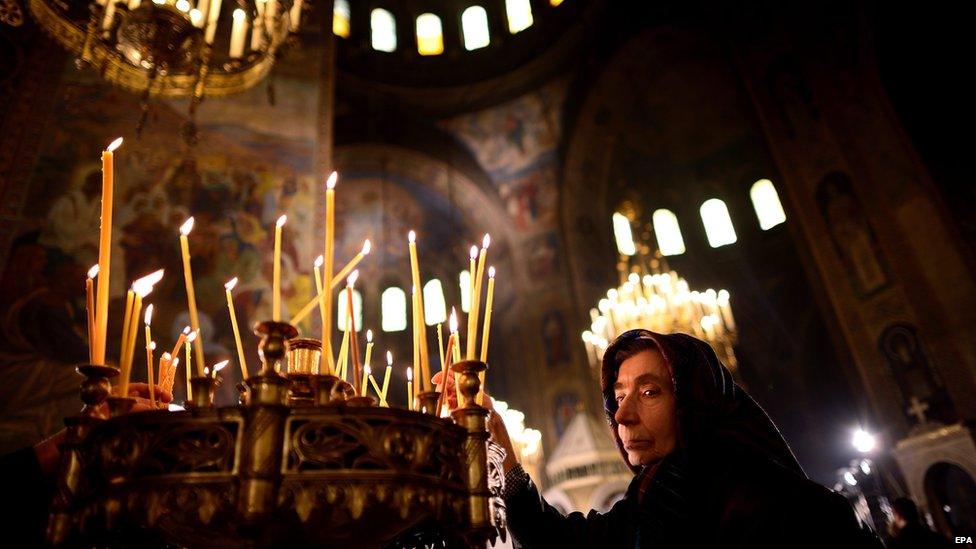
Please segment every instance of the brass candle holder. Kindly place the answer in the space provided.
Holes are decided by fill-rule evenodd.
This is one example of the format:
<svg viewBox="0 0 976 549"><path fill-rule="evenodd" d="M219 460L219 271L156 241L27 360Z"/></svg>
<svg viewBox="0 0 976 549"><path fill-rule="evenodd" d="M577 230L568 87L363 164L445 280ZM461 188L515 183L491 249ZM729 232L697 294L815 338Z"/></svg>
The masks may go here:
<svg viewBox="0 0 976 549"><path fill-rule="evenodd" d="M82 392L88 414L70 418L58 490L49 518L48 541L53 545L143 545L149 541L178 546L233 545L255 547L294 546L373 547L387 544L423 525L425 535L431 530L447 545L482 545L495 534L489 518L485 419L488 411L473 402L480 386L477 373L485 368L484 362L468 361L456 365L465 405L453 413L453 419L436 417L437 392L421 393L422 415L402 409L377 407L374 397L356 395L351 384L333 375L278 373L274 365L287 363L296 331L285 323L259 323L261 371L246 381L246 402L238 407L213 407L213 378L191 378L191 410L174 412L122 413L126 399L114 399L112 418L96 417L107 407L110 371L88 368Z"/></svg>

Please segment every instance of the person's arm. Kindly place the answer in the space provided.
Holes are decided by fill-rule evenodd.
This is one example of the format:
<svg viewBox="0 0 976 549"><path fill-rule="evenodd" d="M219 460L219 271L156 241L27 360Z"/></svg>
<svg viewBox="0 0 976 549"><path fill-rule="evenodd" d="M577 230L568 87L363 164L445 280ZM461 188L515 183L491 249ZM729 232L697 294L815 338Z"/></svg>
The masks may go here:
<svg viewBox="0 0 976 549"><path fill-rule="evenodd" d="M505 472L505 486L502 496L506 506L506 513L509 530L522 546L529 548L538 547L618 547L628 545L633 525L626 500L619 502L605 514L590 511L587 515L577 512L564 515L547 503L520 464L503 421L497 413L492 412L489 418L488 427L492 437L506 452L503 468Z"/></svg>

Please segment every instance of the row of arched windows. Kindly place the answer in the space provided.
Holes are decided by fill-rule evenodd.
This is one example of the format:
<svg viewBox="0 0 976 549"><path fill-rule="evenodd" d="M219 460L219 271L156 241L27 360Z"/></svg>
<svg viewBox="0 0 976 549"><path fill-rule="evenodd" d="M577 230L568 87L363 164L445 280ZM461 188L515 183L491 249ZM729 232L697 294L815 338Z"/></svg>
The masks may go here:
<svg viewBox="0 0 976 549"><path fill-rule="evenodd" d="M394 286L384 288L381 294L381 329L385 332L395 332L407 330L408 325L408 298L404 289ZM448 312L442 281L434 277L423 286L424 310L424 321L429 326L447 322ZM460 273L458 280L461 297L461 311L468 312L470 305L470 273L465 270ZM363 298L360 291L353 289L353 315L356 332L362 331ZM346 330L347 299L343 298L337 301L336 323L339 330Z"/></svg>
<svg viewBox="0 0 976 549"><path fill-rule="evenodd" d="M736 243L737 237L726 203L718 198L712 198L703 202L699 211L709 245L714 248ZM786 221L786 216L773 183L767 179L761 179L753 184L750 190L750 196L761 230L767 230ZM664 256L680 255L686 251L684 242L677 217L671 210L661 208L654 211L652 215L652 222L659 250ZM633 255L637 252L630 229L630 222L623 214L615 213L612 220L618 250L621 254Z"/></svg>
<svg viewBox="0 0 976 549"><path fill-rule="evenodd" d="M464 9L461 13L461 35L464 48L469 51L485 47L490 44L490 35L487 12L483 6L473 5ZM415 21L415 30L418 53L422 55L438 55L444 53L444 44L441 18L433 13L425 13L418 16ZM380 8L374 8L370 13L370 34L372 48L378 51L392 52L397 50L396 19L390 11ZM505 0L506 14L509 31L514 34L526 29L534 23L530 0ZM334 0L333 23L333 33L348 39L351 29L351 13L349 0ZM549 0L552 6L559 6L563 0Z"/></svg>

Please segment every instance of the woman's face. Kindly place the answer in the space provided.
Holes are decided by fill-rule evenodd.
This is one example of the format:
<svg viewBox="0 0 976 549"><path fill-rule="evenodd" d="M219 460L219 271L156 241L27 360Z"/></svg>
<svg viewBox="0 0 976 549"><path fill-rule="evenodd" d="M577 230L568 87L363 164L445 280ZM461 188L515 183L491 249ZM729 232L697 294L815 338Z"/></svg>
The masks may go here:
<svg viewBox="0 0 976 549"><path fill-rule="evenodd" d="M631 465L640 466L652 464L661 460L674 450L677 438L676 398L670 372L662 355L656 350L645 350L625 360L621 364L614 387L614 394L618 407L614 417L618 425L617 431Z"/></svg>

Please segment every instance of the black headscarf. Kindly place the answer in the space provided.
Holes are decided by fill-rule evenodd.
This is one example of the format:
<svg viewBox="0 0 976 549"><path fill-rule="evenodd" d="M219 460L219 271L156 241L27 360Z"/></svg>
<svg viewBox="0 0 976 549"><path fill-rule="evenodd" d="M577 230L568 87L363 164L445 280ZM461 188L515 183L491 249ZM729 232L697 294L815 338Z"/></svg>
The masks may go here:
<svg viewBox="0 0 976 549"><path fill-rule="evenodd" d="M641 329L635 329L623 333L612 342L604 354L601 375L601 385L606 413L618 447L627 461L614 416L618 408L613 389L622 362L617 357L618 351L639 339L648 338L661 353L670 371L676 395L679 433L679 450L689 457L728 449L759 459L764 459L805 477L801 467L781 434L760 406L740 387L735 383L729 370L721 364L711 347L705 342L686 334L660 334ZM636 473L641 467L628 463L631 469Z"/></svg>

